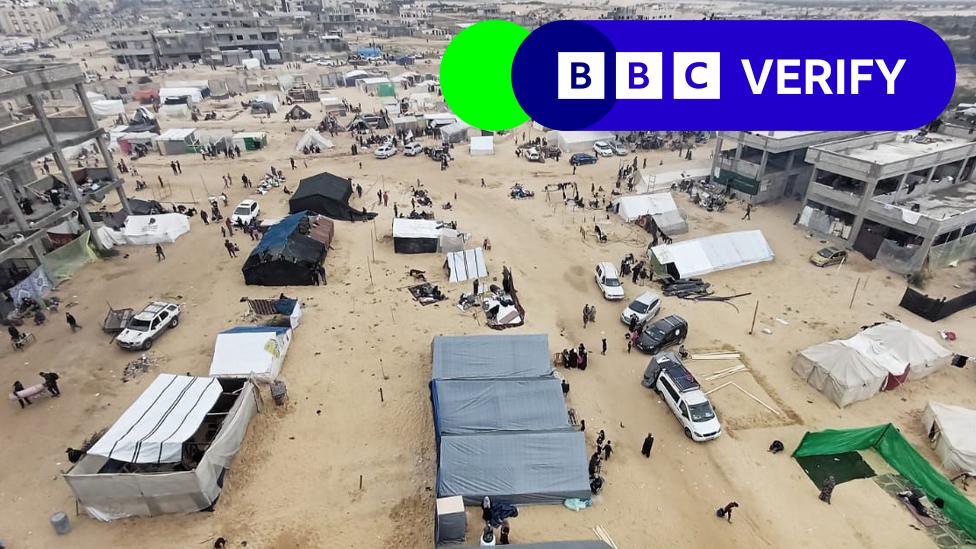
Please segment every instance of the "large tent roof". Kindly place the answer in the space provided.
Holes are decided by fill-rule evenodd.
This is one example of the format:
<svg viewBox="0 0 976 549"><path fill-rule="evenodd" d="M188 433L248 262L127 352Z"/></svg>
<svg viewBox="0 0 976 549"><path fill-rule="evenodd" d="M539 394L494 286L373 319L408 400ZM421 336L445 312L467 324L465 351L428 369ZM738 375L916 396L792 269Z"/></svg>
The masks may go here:
<svg viewBox="0 0 976 549"><path fill-rule="evenodd" d="M438 436L477 433L517 431L542 431L570 429L570 425L560 381L554 378L504 380L434 380L431 386L434 411L435 430Z"/></svg>
<svg viewBox="0 0 976 549"><path fill-rule="evenodd" d="M835 340L807 348L800 352L793 371L808 381L810 385L824 393L839 406L843 407L856 401L869 399L880 391L889 373L884 367L875 363L856 349L839 340Z"/></svg>
<svg viewBox="0 0 976 549"><path fill-rule="evenodd" d="M129 215L125 219L122 231L125 243L132 245L150 245L160 243L171 243L190 230L189 220L184 214L176 213L166 214L138 215Z"/></svg>
<svg viewBox="0 0 976 549"><path fill-rule="evenodd" d="M932 432L933 424L937 424L941 439L937 441L936 451L942 460L944 466L951 471L976 471L976 410L930 401L923 415L923 421L927 432Z"/></svg>
<svg viewBox="0 0 976 549"><path fill-rule="evenodd" d="M278 223L269 228L250 255L255 256L265 253L291 259L318 262L324 257L326 245L309 236L300 234L298 230L299 224L307 217L304 212L288 215Z"/></svg>
<svg viewBox="0 0 976 549"><path fill-rule="evenodd" d="M483 248L479 247L476 248L448 253L446 261L449 272L449 278L450 282L463 282L472 279L480 278L488 276L488 272Z"/></svg>
<svg viewBox="0 0 976 549"><path fill-rule="evenodd" d="M192 437L220 396L222 388L217 378L205 378L160 374L153 382L87 453L120 461L134 463L174 463L181 461L183 443Z"/></svg>
<svg viewBox="0 0 976 549"><path fill-rule="evenodd" d="M433 340L432 380L452 379L532 378L552 375L552 365L547 336L543 334L525 335L436 336Z"/></svg>
<svg viewBox="0 0 976 549"><path fill-rule="evenodd" d="M323 137L314 129L310 128L305 131L296 144L296 151L302 151L307 146L316 145L323 149L329 149L334 148L334 143L330 140Z"/></svg>
<svg viewBox="0 0 976 549"><path fill-rule="evenodd" d="M889 351L903 361L909 364L911 369L910 376L913 380L924 376L948 364L952 353L933 338L899 322L893 321L871 327L862 332L863 336L884 345Z"/></svg>
<svg viewBox="0 0 976 549"><path fill-rule="evenodd" d="M454 435L441 437L437 490L437 497L461 495L467 504L476 504L487 495L495 501L518 504L537 503L558 503L566 499L590 497L585 440L582 432L573 430L549 432L497 433L475 435Z"/></svg>
<svg viewBox="0 0 976 549"><path fill-rule="evenodd" d="M618 215L627 221L633 221L644 215L654 215L677 211L678 207L669 191L661 193L624 196L618 198L614 201L614 205L619 206Z"/></svg>
<svg viewBox="0 0 976 549"><path fill-rule="evenodd" d="M650 249L652 254L659 264L668 268L670 263L677 272L678 277L684 278L704 275L714 272L773 260L774 254L760 230L751 230L725 233L675 243L656 246Z"/></svg>
<svg viewBox="0 0 976 549"><path fill-rule="evenodd" d="M318 174L301 179L298 188L292 196L291 200L299 199L310 196L321 196L346 203L352 192L351 182L347 179L335 175L328 172L323 172Z"/></svg>
<svg viewBox="0 0 976 549"><path fill-rule="evenodd" d="M268 384L278 377L286 354L291 343L292 331L289 327L273 326L243 326L225 330L217 335L213 357L208 375L218 377L253 377Z"/></svg>
<svg viewBox="0 0 976 549"><path fill-rule="evenodd" d="M393 234L394 238L428 238L439 239L442 233L441 228L444 224L440 221L432 220L401 218L394 218L393 223Z"/></svg>

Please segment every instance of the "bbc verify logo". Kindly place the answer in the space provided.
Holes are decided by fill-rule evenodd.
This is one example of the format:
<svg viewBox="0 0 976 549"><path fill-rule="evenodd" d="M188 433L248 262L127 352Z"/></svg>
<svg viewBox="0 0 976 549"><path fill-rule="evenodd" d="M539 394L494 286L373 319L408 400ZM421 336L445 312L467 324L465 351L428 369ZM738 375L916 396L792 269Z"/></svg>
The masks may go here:
<svg viewBox="0 0 976 549"><path fill-rule="evenodd" d="M737 78L734 82L747 84L750 94L759 95L771 91L778 95L858 95L863 92L861 84L876 80L884 82L883 94L895 95L896 82L906 63L906 59L896 59L890 65L886 59L872 59L764 59L754 64L750 59L739 59L745 79ZM672 52L670 98L681 100L721 100L722 71L720 52ZM614 81L617 99L660 100L665 98L664 52L616 52ZM606 81L605 52L558 52L557 95L558 100L605 100Z"/></svg>

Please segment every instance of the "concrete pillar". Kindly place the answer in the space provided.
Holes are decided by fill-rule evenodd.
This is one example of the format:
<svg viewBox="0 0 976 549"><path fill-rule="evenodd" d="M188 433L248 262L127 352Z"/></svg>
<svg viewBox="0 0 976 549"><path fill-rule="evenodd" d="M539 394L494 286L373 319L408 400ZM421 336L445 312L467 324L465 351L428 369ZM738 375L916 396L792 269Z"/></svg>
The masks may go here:
<svg viewBox="0 0 976 549"><path fill-rule="evenodd" d="M905 172L900 179L895 191L894 196L894 202L899 202L903 197L902 193L905 189L905 186L909 172Z"/></svg>
<svg viewBox="0 0 976 549"><path fill-rule="evenodd" d="M967 157L961 166L959 171L957 175L957 183L970 180L972 174L964 180L960 177L964 174L972 159L972 157Z"/></svg>
<svg viewBox="0 0 976 549"><path fill-rule="evenodd" d="M711 169L709 173L709 181L714 181L715 176L716 172L720 170L721 160L721 153L723 141L723 137L717 137L711 165Z"/></svg>
<svg viewBox="0 0 976 549"><path fill-rule="evenodd" d="M32 93L28 93L27 98L52 148L52 154L73 198L78 205L78 212L83 224L91 233L91 240L97 248L104 250L108 249L101 242L97 234L92 220L87 209L84 205L84 199L71 174L70 168L57 141L57 139L49 120L44 112L42 103L40 98Z"/></svg>
<svg viewBox="0 0 976 549"><path fill-rule="evenodd" d="M13 191L13 183L9 178L5 177L0 182L0 192L12 213L15 220L16 224L20 230L25 231L29 229L29 224L20 207Z"/></svg>
<svg viewBox="0 0 976 549"><path fill-rule="evenodd" d="M96 145L109 172L112 180L122 180L113 161L108 144L108 138L103 134L96 139ZM97 120L94 111L88 98L83 84L77 83L75 86L75 92L79 97L86 115L93 127L98 127ZM132 215L131 207L123 187L120 185L116 190L119 197L122 208L126 213Z"/></svg>
<svg viewBox="0 0 976 549"><path fill-rule="evenodd" d="M865 182L864 191L855 213L855 219L848 242L852 245L855 241L863 223L865 215L870 205L878 181L877 177L873 177Z"/></svg>

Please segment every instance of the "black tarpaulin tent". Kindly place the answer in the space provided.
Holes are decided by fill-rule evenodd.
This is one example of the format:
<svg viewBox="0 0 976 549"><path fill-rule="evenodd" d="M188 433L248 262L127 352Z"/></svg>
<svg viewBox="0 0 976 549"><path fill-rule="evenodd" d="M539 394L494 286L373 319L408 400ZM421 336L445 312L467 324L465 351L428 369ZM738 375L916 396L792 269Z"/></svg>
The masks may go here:
<svg viewBox="0 0 976 549"><path fill-rule="evenodd" d="M311 285L315 283L315 274L324 261L328 248L327 244L316 238L311 228L311 222L304 211L290 215L271 227L251 253L242 268L246 284L270 286Z"/></svg>
<svg viewBox="0 0 976 549"><path fill-rule="evenodd" d="M289 208L292 213L304 211L312 212L338 220L358 221L375 217L376 213L368 212L364 216L362 212L354 210L348 203L352 193L352 185L350 180L335 175L328 172L323 172L301 180L298 187L289 200Z"/></svg>

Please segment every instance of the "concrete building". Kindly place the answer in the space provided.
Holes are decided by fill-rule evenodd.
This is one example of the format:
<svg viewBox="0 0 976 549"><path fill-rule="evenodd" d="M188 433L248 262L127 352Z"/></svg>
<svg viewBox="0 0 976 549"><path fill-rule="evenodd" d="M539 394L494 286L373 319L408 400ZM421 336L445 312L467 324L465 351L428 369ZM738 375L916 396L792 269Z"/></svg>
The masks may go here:
<svg viewBox="0 0 976 549"><path fill-rule="evenodd" d="M430 21L431 15L430 9L425 3L419 2L402 5L399 9L399 15L401 24L405 26L414 27L424 26Z"/></svg>
<svg viewBox="0 0 976 549"><path fill-rule="evenodd" d="M21 122L9 123L0 128L0 231L4 238L0 240L0 287L9 288L17 274L29 273L44 261L54 238L48 231L70 220L91 233L91 243L101 248L89 210L89 201L97 206L110 191L116 191L124 211L129 212L129 203L109 150L106 132L99 128L85 90L83 72L78 65L56 64L48 65L26 64L6 66L8 73L0 77L0 99L3 103L27 101L32 117ZM68 150L84 146L97 158L99 167L71 168ZM75 98L77 106L70 109L45 107L46 97Z"/></svg>
<svg viewBox="0 0 976 549"><path fill-rule="evenodd" d="M0 32L7 35L16 35L29 36L43 40L56 36L65 30L56 10L28 1L5 1L0 4Z"/></svg>
<svg viewBox="0 0 976 549"><path fill-rule="evenodd" d="M207 30L164 30L153 33L156 49L157 57L160 63L165 64L193 63L200 62L219 64L222 60L213 31Z"/></svg>
<svg viewBox="0 0 976 549"><path fill-rule="evenodd" d="M813 146L807 151L806 160L814 166L798 224L810 230L831 237L840 244L851 247L893 271L904 274L917 272L924 267L937 268L976 257L976 187L973 181L973 170L976 165L976 142L943 134L913 131L875 133Z"/></svg>
<svg viewBox="0 0 976 549"><path fill-rule="evenodd" d="M232 65L240 64L243 59L252 58L258 59L264 64L277 64L283 62L280 31L276 25L270 24L251 13L221 6L209 8L194 8L187 11L186 16L188 21L203 30L212 29L217 47L225 64Z"/></svg>
<svg viewBox="0 0 976 549"><path fill-rule="evenodd" d="M117 63L133 68L155 67L159 65L159 58L157 54L153 33L148 29L131 29L111 32L106 39L111 54Z"/></svg>
<svg viewBox="0 0 976 549"><path fill-rule="evenodd" d="M855 135L860 132L741 131L737 132L719 132L712 161L711 180L724 185L731 185L739 195L754 204L775 200L784 196L800 198L804 195L813 168L803 160L808 147Z"/></svg>

